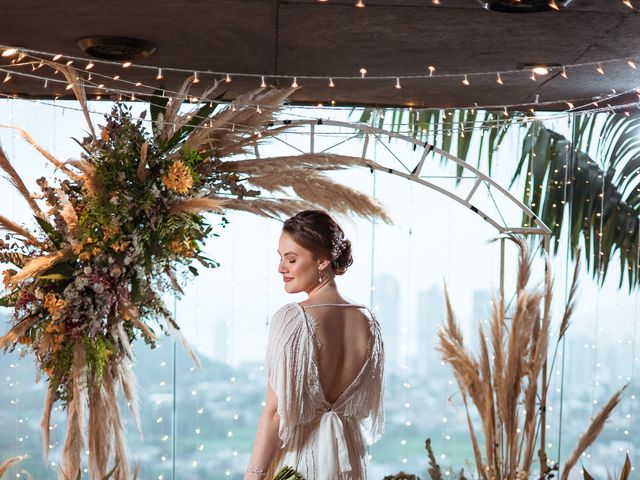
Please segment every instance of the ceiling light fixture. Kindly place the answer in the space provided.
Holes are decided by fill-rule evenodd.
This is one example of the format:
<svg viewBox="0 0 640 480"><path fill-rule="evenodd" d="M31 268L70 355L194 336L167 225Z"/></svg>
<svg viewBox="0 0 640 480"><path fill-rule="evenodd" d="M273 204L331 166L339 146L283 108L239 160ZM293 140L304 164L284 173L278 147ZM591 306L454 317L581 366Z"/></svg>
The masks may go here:
<svg viewBox="0 0 640 480"><path fill-rule="evenodd" d="M150 42L140 39L130 37L112 36L93 36L81 38L77 42L78 46L88 55L99 59L129 62L133 60L150 57L156 51L156 46Z"/></svg>

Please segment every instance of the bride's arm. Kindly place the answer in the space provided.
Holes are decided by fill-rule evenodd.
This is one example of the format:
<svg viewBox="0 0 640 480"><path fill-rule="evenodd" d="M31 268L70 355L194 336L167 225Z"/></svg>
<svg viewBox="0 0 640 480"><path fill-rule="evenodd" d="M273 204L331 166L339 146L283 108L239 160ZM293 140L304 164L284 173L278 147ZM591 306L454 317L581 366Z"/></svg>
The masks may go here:
<svg viewBox="0 0 640 480"><path fill-rule="evenodd" d="M278 431L280 418L277 412L277 397L271 385L267 384L266 404L258 423L255 441L247 470L243 480L262 480L270 464L280 442L278 435Z"/></svg>

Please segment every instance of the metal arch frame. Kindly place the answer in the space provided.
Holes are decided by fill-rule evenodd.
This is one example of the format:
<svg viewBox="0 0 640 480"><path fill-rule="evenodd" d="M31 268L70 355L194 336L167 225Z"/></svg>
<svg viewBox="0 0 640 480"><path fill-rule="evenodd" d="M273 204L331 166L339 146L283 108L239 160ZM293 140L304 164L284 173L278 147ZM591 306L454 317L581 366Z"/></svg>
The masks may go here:
<svg viewBox="0 0 640 480"><path fill-rule="evenodd" d="M497 229L500 234L512 233L529 234L539 234L545 237L545 248L548 252L549 240L552 231L533 211L514 196L508 190L478 169L469 164L465 161L427 142L423 142L409 136L359 123L344 122L340 121L320 119L316 120L280 120L269 123L267 127L284 126L292 127L309 125L310 129L310 140L309 153L315 153L315 125L349 128L364 133L364 143L361 158L372 171L376 170L398 176L420 184L437 191L469 209ZM412 144L414 150L419 147L424 149L419 162L413 169L405 172L392 168L385 167L366 157L371 135L378 140L378 136L392 137ZM465 197L419 177L428 153L433 153L440 155L455 163L464 170L471 172L475 178L475 183ZM524 214L536 224L532 227L512 226L503 226L495 219L475 206L470 201L482 183L494 188L507 197ZM257 142L254 147L256 157L260 157ZM337 144L322 151L326 151L336 148ZM498 214L500 209L496 203ZM297 147L290 147L300 151Z"/></svg>

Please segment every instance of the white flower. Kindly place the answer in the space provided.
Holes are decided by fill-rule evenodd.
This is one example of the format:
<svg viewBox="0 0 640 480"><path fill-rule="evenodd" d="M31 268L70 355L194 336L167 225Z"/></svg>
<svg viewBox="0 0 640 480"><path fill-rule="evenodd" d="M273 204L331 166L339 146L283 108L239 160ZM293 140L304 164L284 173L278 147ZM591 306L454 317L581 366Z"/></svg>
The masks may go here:
<svg viewBox="0 0 640 480"><path fill-rule="evenodd" d="M92 267L90 266L86 266L85 268L84 266L83 272L88 275L90 275L92 272Z"/></svg>
<svg viewBox="0 0 640 480"><path fill-rule="evenodd" d="M100 283L95 283L97 284L92 285L92 289L98 294L102 294L104 292L104 288L102 284Z"/></svg>

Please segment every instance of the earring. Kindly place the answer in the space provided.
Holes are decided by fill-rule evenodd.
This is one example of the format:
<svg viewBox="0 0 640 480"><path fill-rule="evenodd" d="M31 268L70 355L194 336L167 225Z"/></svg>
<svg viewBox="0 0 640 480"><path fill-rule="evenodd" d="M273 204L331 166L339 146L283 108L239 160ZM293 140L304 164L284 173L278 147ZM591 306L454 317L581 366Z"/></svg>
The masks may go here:
<svg viewBox="0 0 640 480"><path fill-rule="evenodd" d="M321 283L323 279L322 270L319 269L318 272L318 282Z"/></svg>

